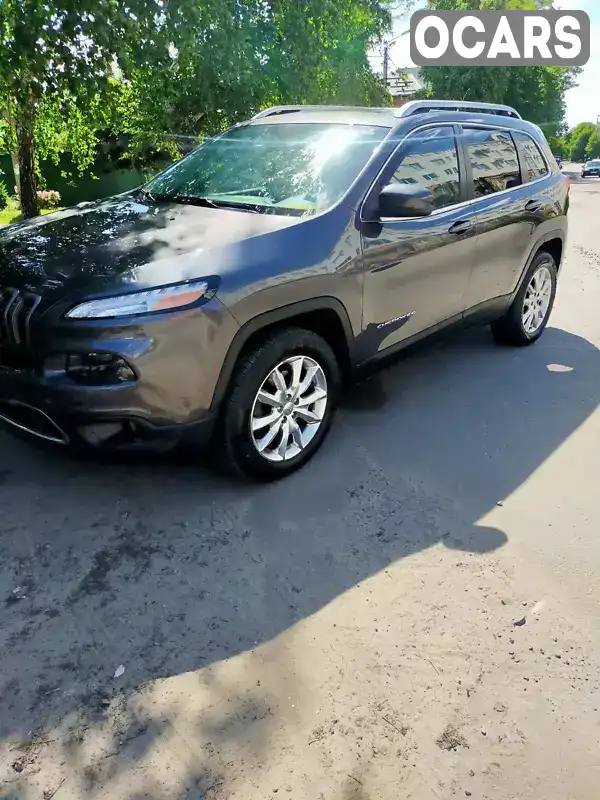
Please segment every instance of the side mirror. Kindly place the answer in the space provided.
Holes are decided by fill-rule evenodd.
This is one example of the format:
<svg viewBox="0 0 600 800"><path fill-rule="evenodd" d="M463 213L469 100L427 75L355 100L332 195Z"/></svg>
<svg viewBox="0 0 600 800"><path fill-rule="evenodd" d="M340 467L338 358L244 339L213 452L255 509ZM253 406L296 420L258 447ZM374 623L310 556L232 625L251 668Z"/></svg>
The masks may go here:
<svg viewBox="0 0 600 800"><path fill-rule="evenodd" d="M428 189L413 187L408 185L393 183L384 187L379 195L379 210L381 217L418 217L430 215L434 209L434 200L433 195Z"/></svg>

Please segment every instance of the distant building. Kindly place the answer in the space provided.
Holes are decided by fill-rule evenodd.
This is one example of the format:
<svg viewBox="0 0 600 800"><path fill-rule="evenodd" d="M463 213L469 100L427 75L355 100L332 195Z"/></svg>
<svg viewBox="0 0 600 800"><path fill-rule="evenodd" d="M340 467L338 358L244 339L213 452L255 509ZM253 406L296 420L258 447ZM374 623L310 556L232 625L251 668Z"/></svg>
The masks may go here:
<svg viewBox="0 0 600 800"><path fill-rule="evenodd" d="M396 74L389 76L387 81L389 89L393 99L393 105L398 108L414 98L415 94L423 90L424 84L419 75L419 71L418 67L412 67L398 70Z"/></svg>

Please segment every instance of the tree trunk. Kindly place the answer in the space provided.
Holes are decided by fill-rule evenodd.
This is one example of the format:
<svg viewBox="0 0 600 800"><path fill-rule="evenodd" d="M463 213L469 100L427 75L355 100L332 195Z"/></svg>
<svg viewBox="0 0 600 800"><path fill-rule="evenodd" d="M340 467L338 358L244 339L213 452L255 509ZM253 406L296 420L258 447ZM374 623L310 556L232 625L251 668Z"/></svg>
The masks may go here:
<svg viewBox="0 0 600 800"><path fill-rule="evenodd" d="M21 191L21 187L18 155L15 151L11 151L10 155L11 159L14 176L14 185L16 194L20 197ZM12 194L13 189L10 186L10 193Z"/></svg>
<svg viewBox="0 0 600 800"><path fill-rule="evenodd" d="M30 218L40 215L36 192L37 188L35 166L35 140L34 131L36 108L34 94L30 92L26 101L18 110L16 124L18 164L19 169L21 210L25 218Z"/></svg>
<svg viewBox="0 0 600 800"><path fill-rule="evenodd" d="M9 102L5 111L5 115L12 133L11 141L10 154L14 178L14 191L13 186L9 187L10 194L13 194L13 190L20 198L20 179L18 154L14 145L13 141L16 142L16 127L14 119L11 113L11 103Z"/></svg>

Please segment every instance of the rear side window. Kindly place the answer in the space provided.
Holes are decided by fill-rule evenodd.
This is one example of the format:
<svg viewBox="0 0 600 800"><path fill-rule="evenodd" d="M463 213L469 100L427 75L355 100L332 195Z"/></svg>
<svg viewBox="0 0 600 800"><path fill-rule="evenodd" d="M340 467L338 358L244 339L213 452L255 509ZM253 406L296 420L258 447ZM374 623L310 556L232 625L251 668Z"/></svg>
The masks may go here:
<svg viewBox="0 0 600 800"><path fill-rule="evenodd" d="M460 202L461 196L456 141L451 128L444 127L426 129L411 136L404 145L400 162L390 181L427 189L433 194L435 207L440 208Z"/></svg>
<svg viewBox="0 0 600 800"><path fill-rule="evenodd" d="M473 190L473 197L479 198L517 186L521 183L519 163L515 145L510 135L506 132L498 130L487 130L465 129L463 136L467 157L471 167Z"/></svg>
<svg viewBox="0 0 600 800"><path fill-rule="evenodd" d="M548 174L548 168L544 158L539 148L533 139L526 134L519 132L514 132L513 136L519 148L521 156L523 169L523 178L526 183L535 180Z"/></svg>

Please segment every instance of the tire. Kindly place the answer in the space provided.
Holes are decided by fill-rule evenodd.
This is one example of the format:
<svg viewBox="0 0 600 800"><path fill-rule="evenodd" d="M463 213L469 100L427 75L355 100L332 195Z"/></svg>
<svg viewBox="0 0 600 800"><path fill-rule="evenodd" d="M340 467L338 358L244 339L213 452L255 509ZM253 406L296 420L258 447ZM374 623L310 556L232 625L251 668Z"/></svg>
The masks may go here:
<svg viewBox="0 0 600 800"><path fill-rule="evenodd" d="M492 323L491 328L494 339L498 344L510 346L527 346L533 344L542 334L548 322L553 306L555 298L557 281L557 265L552 255L545 251L539 251L535 256L507 313L501 318ZM528 292L531 286L534 276L550 281L548 305L543 313L543 317L532 320L529 325L524 324L528 319L528 312L531 307L528 302L531 296Z"/></svg>
<svg viewBox="0 0 600 800"><path fill-rule="evenodd" d="M242 357L236 367L221 415L216 441L225 468L245 476L266 481L280 479L300 468L313 457L324 441L331 425L341 385L341 371L333 350L323 338L307 329L287 328L272 335ZM311 381L302 392L303 381L308 380L309 372L315 372ZM269 416L276 418L272 424L265 426L261 421ZM277 431L261 453L259 449L275 430ZM282 376L289 391L285 395L279 380ZM302 401L314 397L318 399L305 407ZM281 459L286 434L289 447ZM278 389L273 375L276 368L280 371L277 380ZM259 390L268 403L260 403ZM300 377L293 383L296 368ZM307 421L319 417L319 423ZM253 432L252 425L262 426Z"/></svg>

